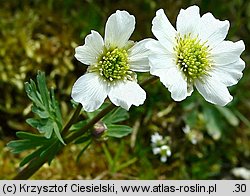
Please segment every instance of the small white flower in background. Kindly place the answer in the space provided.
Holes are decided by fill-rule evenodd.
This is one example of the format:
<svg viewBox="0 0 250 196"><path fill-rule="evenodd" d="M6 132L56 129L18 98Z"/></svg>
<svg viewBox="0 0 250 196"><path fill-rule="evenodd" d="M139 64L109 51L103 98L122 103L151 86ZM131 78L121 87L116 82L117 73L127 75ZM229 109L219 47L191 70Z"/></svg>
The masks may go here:
<svg viewBox="0 0 250 196"><path fill-rule="evenodd" d="M250 180L250 170L243 167L240 167L232 169L232 171L231 171L234 176L240 178L241 178L245 180Z"/></svg>
<svg viewBox="0 0 250 196"><path fill-rule="evenodd" d="M160 134L158 132L154 133L151 137L151 142L156 144L157 143L161 142L163 139L162 135L158 135Z"/></svg>
<svg viewBox="0 0 250 196"><path fill-rule="evenodd" d="M192 130L191 129L189 125L184 125L186 126L182 128L183 131L186 135L189 141L194 145L195 145L202 140L203 140L203 135L200 131Z"/></svg>
<svg viewBox="0 0 250 196"><path fill-rule="evenodd" d="M190 133L191 130L189 125L184 125L186 126L182 128L183 132L186 134Z"/></svg>
<svg viewBox="0 0 250 196"><path fill-rule="evenodd" d="M169 137L164 137L158 133L157 132L152 135L151 134L152 150L154 155L155 155L159 154L161 157L161 162L165 162L167 161L167 157L170 157L171 155L171 150L169 146L167 145L169 141Z"/></svg>
<svg viewBox="0 0 250 196"><path fill-rule="evenodd" d="M164 144L161 148L161 162L166 162L167 161L167 157L171 156L171 151L169 146L165 145Z"/></svg>
<svg viewBox="0 0 250 196"><path fill-rule="evenodd" d="M84 109L89 112L94 111L100 107L106 98L108 96L112 103L127 110L133 105L138 106L144 103L146 96L145 92L137 83L136 75L134 71L143 72L149 71L148 54L149 50L144 45L151 39L146 39L135 43L129 39L135 28L135 20L134 16L125 11L120 11L118 10L108 18L105 28L105 32L104 41L99 33L95 31L91 31L91 34L87 35L83 46L78 46L75 51L76 52L75 56L77 60L89 66L86 73L77 80L73 86L71 97L75 100L74 101L81 103Z"/></svg>
<svg viewBox="0 0 250 196"><path fill-rule="evenodd" d="M160 154L161 150L161 148L159 147L153 147L153 149L152 150L154 155Z"/></svg>
<svg viewBox="0 0 250 196"><path fill-rule="evenodd" d="M187 125L181 129L183 130L183 131L187 136L189 140L189 142L190 140L192 144L196 145L197 143L196 137L193 135L189 125Z"/></svg>
<svg viewBox="0 0 250 196"><path fill-rule="evenodd" d="M150 67L150 73L159 77L161 82L166 86L171 93L171 97L176 101L181 101L192 94L194 85L207 102L223 106L230 102L233 99L226 87L235 85L242 76L242 72L245 66L244 61L239 57L245 48L243 41L233 42L224 40L228 32L230 22L217 20L211 13L207 13L200 17L199 7L193 6L185 9L181 9L176 22L176 30L171 24L162 9L158 10L152 22L152 32L159 41L153 40L145 45L153 52L149 55Z"/></svg>

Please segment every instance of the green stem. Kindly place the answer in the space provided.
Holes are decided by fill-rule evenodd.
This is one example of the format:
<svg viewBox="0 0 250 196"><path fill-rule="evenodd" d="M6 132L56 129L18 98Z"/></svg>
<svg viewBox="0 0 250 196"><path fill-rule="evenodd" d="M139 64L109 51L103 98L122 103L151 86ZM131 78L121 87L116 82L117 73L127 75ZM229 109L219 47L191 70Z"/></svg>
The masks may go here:
<svg viewBox="0 0 250 196"><path fill-rule="evenodd" d="M81 103L80 105L79 103L74 113L68 122L63 129L61 133L63 137L64 136L65 136L69 129L72 125L73 124L74 124L78 117L81 111L82 107Z"/></svg>
<svg viewBox="0 0 250 196"><path fill-rule="evenodd" d="M43 166L43 164L47 162L47 159L36 158L34 159L23 169L12 179L15 180L25 180L29 178L37 171Z"/></svg>
<svg viewBox="0 0 250 196"><path fill-rule="evenodd" d="M65 141L67 144L70 143L80 136L82 135L96 123L107 114L113 109L116 107L115 105L111 104L110 103L107 107L100 112L85 125L80 131L74 132L72 134L65 138Z"/></svg>
<svg viewBox="0 0 250 196"><path fill-rule="evenodd" d="M48 159L45 157L46 158L39 157L34 158L23 170L22 170L12 179L15 180L25 180L29 178L37 171L46 163ZM52 144L52 150L56 144L59 141L57 141ZM63 147L63 145L60 146ZM59 152L59 149L58 150Z"/></svg>

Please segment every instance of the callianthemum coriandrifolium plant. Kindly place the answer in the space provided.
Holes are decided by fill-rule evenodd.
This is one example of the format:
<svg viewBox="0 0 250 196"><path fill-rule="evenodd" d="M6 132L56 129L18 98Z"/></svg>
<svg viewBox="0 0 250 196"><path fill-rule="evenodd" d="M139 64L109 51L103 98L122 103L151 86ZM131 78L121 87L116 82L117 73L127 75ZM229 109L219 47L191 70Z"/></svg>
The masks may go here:
<svg viewBox="0 0 250 196"><path fill-rule="evenodd" d="M106 23L104 39L99 33L93 30L86 36L84 45L78 46L75 50L76 59L88 66L87 71L73 85L71 95L76 107L74 112L67 122L63 123L59 105L55 98L54 91L47 88L45 74L38 72L36 84L33 80L25 84L26 92L33 103L32 110L35 115L33 118L27 119L27 123L37 130L38 134L22 132L16 133L20 140L11 141L8 145L14 153L18 153L33 149L32 153L25 157L20 166L30 163L15 178L22 179L28 178L46 162L50 163L58 152L68 143L84 144L77 158L78 159L94 140L98 142L106 141L110 137L121 138L131 133L132 127L120 124L129 118L128 111L132 105L137 106L142 105L146 98L146 92L141 88L158 78L152 77L138 85L136 72L149 72L153 75L158 76L171 93L171 97L176 101L180 101L191 95L194 85L206 101L223 106L229 103L232 99L227 87L236 84L241 77L246 63L239 57L245 48L243 41L234 42L224 41L229 28L229 21L219 21L210 13L200 16L198 6L192 6L184 10L181 10L177 18L176 29L171 25L162 9L158 10L152 22L152 32L158 40L146 39L136 42L129 40L135 28L135 17L127 12L118 10L109 17ZM152 149L154 154L160 154L162 162L166 162L171 153L170 136L164 137L156 132L151 138ZM135 162L136 158L126 162L122 166L117 167L116 158L112 159L106 145L102 145L105 154L109 161L110 168L114 172L126 167ZM205 117L213 126L208 127L214 138L220 138L213 131L216 125L209 109L204 111ZM227 118L233 118L228 111L217 108ZM108 97L111 103L104 102ZM192 120L186 119L188 125ZM122 146L117 156L122 152Z"/></svg>
<svg viewBox="0 0 250 196"><path fill-rule="evenodd" d="M38 71L36 82L31 79L30 82L25 82L25 87L27 95L33 103L32 108L35 117L27 119L27 123L38 131L38 133L30 133L21 131L16 134L19 140L9 142L8 146L14 154L19 153L29 150L34 150L21 161L20 166L24 166L29 162L31 167L36 167L36 163L40 161L49 163L50 164L54 157L62 148L66 144L63 138L64 137L68 143L74 140L74 144L85 144L77 157L77 160L92 142L93 139L106 138L110 137L121 138L131 133L132 128L126 125L117 124L129 118L128 112L122 108L118 108L110 107L110 105L104 104L101 109L91 113L86 113L88 118L86 120L82 120L76 123L72 120L74 116L78 116L81 110L81 107L76 108L75 114L64 127L59 105L54 93L54 89L47 89L45 73ZM104 116L100 116L99 113L108 108L110 108L108 113ZM93 129L83 129L91 123L93 124ZM103 125L104 129L100 132L100 125ZM70 140L66 136L72 136ZM82 130L83 130L82 134L78 134ZM73 134L77 132L77 137Z"/></svg>

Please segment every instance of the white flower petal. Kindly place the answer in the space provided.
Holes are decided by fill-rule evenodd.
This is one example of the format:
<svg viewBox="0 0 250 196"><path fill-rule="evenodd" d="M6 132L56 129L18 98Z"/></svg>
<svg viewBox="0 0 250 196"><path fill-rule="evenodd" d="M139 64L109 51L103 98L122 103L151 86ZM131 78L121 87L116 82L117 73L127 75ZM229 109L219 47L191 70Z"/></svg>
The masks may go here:
<svg viewBox="0 0 250 196"><path fill-rule="evenodd" d="M144 90L135 82L129 81L125 81L127 82L121 82L112 87L108 95L112 103L116 105L116 106L120 106L128 111L132 104L133 105L138 106L144 103L144 102L146 98L146 94Z"/></svg>
<svg viewBox="0 0 250 196"><path fill-rule="evenodd" d="M171 93L171 97L176 101L181 101L185 99L186 97L190 95L190 91L188 94L187 89L187 83L183 77L181 72L179 71L177 67L172 67L168 69L160 69L154 70L154 72L150 74L152 74L160 77L160 81L166 86Z"/></svg>
<svg viewBox="0 0 250 196"><path fill-rule="evenodd" d="M171 156L171 154L172 154L170 149L168 149L166 153L168 155L166 156Z"/></svg>
<svg viewBox="0 0 250 196"><path fill-rule="evenodd" d="M135 28L135 18L134 16L129 14L128 12L124 11L117 10L116 13L112 14L108 19L105 28L105 37L104 39L105 43L106 48L115 47L121 48L125 46L129 39Z"/></svg>
<svg viewBox="0 0 250 196"><path fill-rule="evenodd" d="M160 159L162 163L163 162L166 162L167 160L167 156L166 155L162 155Z"/></svg>
<svg viewBox="0 0 250 196"><path fill-rule="evenodd" d="M185 127L182 128L183 132L186 134L190 133L191 130L189 125L186 124Z"/></svg>
<svg viewBox="0 0 250 196"><path fill-rule="evenodd" d="M245 67L245 62L241 59L239 59L239 60L233 63L225 65L214 66L214 68L211 73L209 73L210 75L215 76L220 79L220 81L226 85L227 86L231 86L237 84L238 82L241 78L243 74L242 72Z"/></svg>
<svg viewBox="0 0 250 196"><path fill-rule="evenodd" d="M242 52L245 50L245 46L243 41L234 42L228 41L223 41L214 48L213 48L211 52L212 54L212 60L214 61L213 64L218 65L224 65L232 63L238 61Z"/></svg>
<svg viewBox="0 0 250 196"><path fill-rule="evenodd" d="M159 147L156 147L152 149L154 155L159 154L160 154L161 150Z"/></svg>
<svg viewBox="0 0 250 196"><path fill-rule="evenodd" d="M158 142L162 140L163 140L163 136L161 134L160 136L158 132L154 133L156 134L151 135L151 142L156 144Z"/></svg>
<svg viewBox="0 0 250 196"><path fill-rule="evenodd" d="M146 48L150 50L152 53L161 54L171 54L172 56L173 52L170 52L167 50L166 49L161 43L162 42L152 39L151 40L147 42L145 46L146 46Z"/></svg>
<svg viewBox="0 0 250 196"><path fill-rule="evenodd" d="M171 53L173 50L173 46L175 43L176 30L174 28L169 21L164 12L162 9L161 9L156 12L156 16L154 18L152 22L152 31L156 38L162 43L166 50L170 51Z"/></svg>
<svg viewBox="0 0 250 196"><path fill-rule="evenodd" d="M149 60L150 69L150 73L153 75L158 75L154 73L156 72L154 71L158 72L157 69L168 69L172 67L176 67L176 64L174 63L175 59L175 57L173 53L166 52L165 48L161 45L159 41L153 40L151 41L149 41L146 45L146 47L150 49L151 53L150 53L148 58Z"/></svg>
<svg viewBox="0 0 250 196"><path fill-rule="evenodd" d="M199 33L199 38L204 42L211 47L214 47L225 39L228 32L229 26L230 26L229 21L221 21L217 19L210 13L205 13L201 18L200 23L196 26L198 26Z"/></svg>
<svg viewBox="0 0 250 196"><path fill-rule="evenodd" d="M90 112L91 112L99 108L102 104L107 96L108 92L108 88L106 84L102 82L98 75L94 73L87 73L79 78L75 83L73 86L71 95L74 101L81 103L85 111Z"/></svg>
<svg viewBox="0 0 250 196"><path fill-rule="evenodd" d="M181 101L185 99L186 97L190 95L191 94L187 92L187 83L184 79L181 72L176 68L174 70L173 68L169 75L169 79L168 79L171 83L169 87L168 88L171 93L171 97L176 101Z"/></svg>
<svg viewBox="0 0 250 196"><path fill-rule="evenodd" d="M207 101L211 103L216 104L221 106L225 106L227 103L231 102L233 98L230 94L225 84L223 84L216 76L210 77L212 76L207 76L202 79L202 81L198 80L195 81L195 86L199 92L205 99Z"/></svg>
<svg viewBox="0 0 250 196"><path fill-rule="evenodd" d="M150 66L150 73L153 74L154 74L154 71L158 69L168 69L172 67L176 67L176 64L174 63L175 59L173 55L163 54L154 54L147 57L149 58Z"/></svg>
<svg viewBox="0 0 250 196"><path fill-rule="evenodd" d="M232 174L238 178L241 178L245 180L250 180L250 170L243 167L238 167L234 168L231 170Z"/></svg>
<svg viewBox="0 0 250 196"><path fill-rule="evenodd" d="M193 92L194 91L193 84L189 84L188 82L187 87L187 96L191 96L191 95Z"/></svg>
<svg viewBox="0 0 250 196"><path fill-rule="evenodd" d="M97 62L97 58L102 54L104 44L103 39L99 33L95 31L91 31L91 34L87 35L85 39L85 44L82 46L78 46L75 50L75 55L76 59L83 63L87 65L95 64Z"/></svg>
<svg viewBox="0 0 250 196"><path fill-rule="evenodd" d="M146 45L149 42L153 40L151 39L145 39L137 43L132 47L128 50L129 58L130 69L133 71L142 72L148 72L149 70L149 66L148 55L150 54L150 50L146 48L145 44Z"/></svg>
<svg viewBox="0 0 250 196"><path fill-rule="evenodd" d="M177 32L181 34L181 35L190 34L188 33L196 34L197 30L197 23L198 23L200 19L199 8L198 6L191 6L186 9L181 9L179 15L177 16L177 20L176 24Z"/></svg>

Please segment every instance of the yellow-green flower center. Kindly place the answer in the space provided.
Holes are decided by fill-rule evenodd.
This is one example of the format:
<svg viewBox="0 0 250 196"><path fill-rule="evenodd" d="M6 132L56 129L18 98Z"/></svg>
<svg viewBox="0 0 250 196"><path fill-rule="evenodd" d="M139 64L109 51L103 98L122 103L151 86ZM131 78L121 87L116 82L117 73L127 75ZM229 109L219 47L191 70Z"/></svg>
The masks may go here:
<svg viewBox="0 0 250 196"><path fill-rule="evenodd" d="M187 78L188 82L192 82L196 79L207 73L211 66L211 62L209 57L210 55L210 51L208 47L197 38L199 37L192 38L190 34L187 34L182 37L177 35L176 40L177 43L174 49L176 53L176 62L178 66L183 72Z"/></svg>
<svg viewBox="0 0 250 196"><path fill-rule="evenodd" d="M130 67L128 61L128 54L126 50L124 49L120 49L116 48L114 49L110 49L104 52L103 53L98 59L98 63L97 64L90 67L89 71L92 72L98 72L100 76L101 76L105 79L103 80L110 82L118 80L123 80L127 79L131 80L133 72L128 70Z"/></svg>

